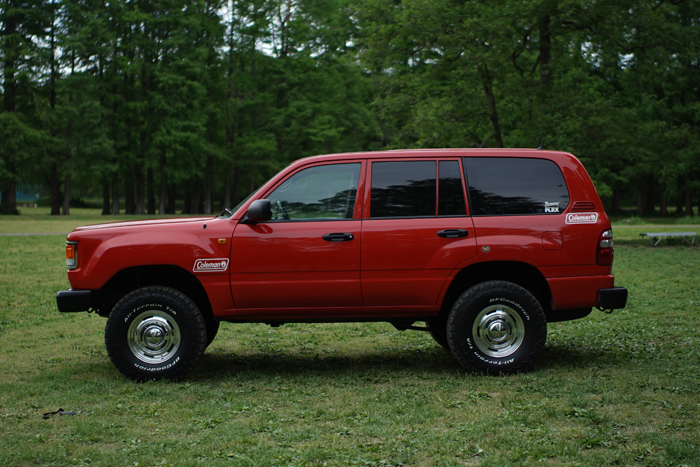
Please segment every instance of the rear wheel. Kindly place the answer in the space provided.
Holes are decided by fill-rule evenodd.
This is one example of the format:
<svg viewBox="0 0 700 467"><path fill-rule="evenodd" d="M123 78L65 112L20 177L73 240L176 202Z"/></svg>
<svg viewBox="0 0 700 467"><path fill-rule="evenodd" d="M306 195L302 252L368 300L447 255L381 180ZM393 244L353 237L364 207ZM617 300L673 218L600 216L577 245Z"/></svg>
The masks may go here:
<svg viewBox="0 0 700 467"><path fill-rule="evenodd" d="M140 381L164 378L179 379L185 376L194 366L206 347L207 339L206 325L201 313L192 300L177 290L165 287L156 286L138 289L126 295L114 307L107 321L105 331L105 341L109 357L116 368L129 379Z"/></svg>
<svg viewBox="0 0 700 467"><path fill-rule="evenodd" d="M545 315L539 303L532 294L525 289L513 283L502 281L488 281L472 287L462 294L453 305L447 324L447 338L453 354L464 367L472 371L494 374L509 374L527 370L535 361L545 344L547 328Z"/></svg>

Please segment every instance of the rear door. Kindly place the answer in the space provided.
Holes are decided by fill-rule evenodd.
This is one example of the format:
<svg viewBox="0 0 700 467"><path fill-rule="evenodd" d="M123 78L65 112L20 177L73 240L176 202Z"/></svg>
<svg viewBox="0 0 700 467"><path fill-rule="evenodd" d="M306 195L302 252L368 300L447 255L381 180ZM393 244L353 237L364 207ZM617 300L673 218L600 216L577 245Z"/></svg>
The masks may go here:
<svg viewBox="0 0 700 467"><path fill-rule="evenodd" d="M365 191L364 219L362 225L362 291L365 306L423 306L436 304L447 277L458 266L476 255L476 242L472 220L468 215L461 159L438 159L385 160L373 161L368 165L367 185Z"/></svg>

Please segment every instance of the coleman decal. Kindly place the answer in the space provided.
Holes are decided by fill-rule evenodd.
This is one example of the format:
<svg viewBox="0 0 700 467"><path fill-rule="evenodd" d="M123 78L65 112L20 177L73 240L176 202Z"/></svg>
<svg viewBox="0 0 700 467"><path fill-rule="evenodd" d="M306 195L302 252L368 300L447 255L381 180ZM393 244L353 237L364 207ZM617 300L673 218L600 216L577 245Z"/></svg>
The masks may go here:
<svg viewBox="0 0 700 467"><path fill-rule="evenodd" d="M224 258L220 258L216 259L196 259L194 265L193 272L222 272L228 269L229 260Z"/></svg>
<svg viewBox="0 0 700 467"><path fill-rule="evenodd" d="M598 219L598 213L571 213L567 214L565 222L568 224L592 224L597 223Z"/></svg>

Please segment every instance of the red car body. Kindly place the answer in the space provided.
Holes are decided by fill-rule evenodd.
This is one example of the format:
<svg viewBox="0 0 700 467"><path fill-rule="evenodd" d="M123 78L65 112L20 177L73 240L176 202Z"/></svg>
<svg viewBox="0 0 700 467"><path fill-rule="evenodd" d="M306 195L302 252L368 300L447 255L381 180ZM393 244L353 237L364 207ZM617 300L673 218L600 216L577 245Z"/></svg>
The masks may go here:
<svg viewBox="0 0 700 467"><path fill-rule="evenodd" d="M526 288L537 298L549 322L584 317L592 307L624 308L627 290L615 287L612 272L612 241L605 242L612 227L593 185L582 164L572 154L545 150L442 149L438 150L404 150L318 156L295 161L264 185L229 216L168 219L113 223L77 228L66 239L78 254L73 268L67 272L72 289L57 294L60 311L94 310L107 317L116 303L134 288L155 285L171 287L192 298L206 320L238 322L390 321L400 328L445 316L455 299L468 287L486 280L508 281ZM565 208L558 213L558 203L550 203L550 215L473 215L467 200L465 214L448 216L432 215L412 217L372 217L372 174L379 162L436 162L438 168L459 166L463 199L475 198L470 194L464 165L472 158L540 159L554 163L562 173L569 199ZM359 174L353 206L348 207L349 216L341 219L266 219L254 222L246 215L255 201L263 200L302 170L345 163ZM323 238L332 233L338 241Z"/></svg>

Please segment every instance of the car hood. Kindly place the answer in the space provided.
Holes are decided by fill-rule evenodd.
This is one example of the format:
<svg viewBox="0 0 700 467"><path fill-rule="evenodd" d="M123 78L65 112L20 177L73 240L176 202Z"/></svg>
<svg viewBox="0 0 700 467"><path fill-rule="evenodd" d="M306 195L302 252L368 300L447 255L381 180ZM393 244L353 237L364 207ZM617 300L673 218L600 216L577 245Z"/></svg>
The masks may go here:
<svg viewBox="0 0 700 467"><path fill-rule="evenodd" d="M83 231L109 229L122 228L130 228L142 226L165 225L181 225L211 221L217 218L209 216L211 217L172 218L144 220L138 221L126 221L98 224L90 225L79 227L74 230L76 232Z"/></svg>

